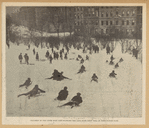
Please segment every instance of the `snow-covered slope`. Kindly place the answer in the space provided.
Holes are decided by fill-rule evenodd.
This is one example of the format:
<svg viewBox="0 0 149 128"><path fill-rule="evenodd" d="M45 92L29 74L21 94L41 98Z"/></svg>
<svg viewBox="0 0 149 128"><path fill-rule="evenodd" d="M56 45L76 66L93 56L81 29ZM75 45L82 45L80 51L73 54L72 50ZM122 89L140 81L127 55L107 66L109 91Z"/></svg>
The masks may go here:
<svg viewBox="0 0 149 128"><path fill-rule="evenodd" d="M34 47L32 45L30 50L26 50L27 48L26 46L22 45L19 46L11 45L10 49L6 49L7 54L6 55L6 98L7 116L22 116L29 117L27 116L56 117L141 117L142 110L141 106L142 98L142 66L140 62L128 54L122 54L120 50L121 49L118 43L113 54L115 58L114 63L118 62L121 57L125 60L121 63L119 63L119 68L114 70L117 75L117 79L109 78L108 75L115 67L110 65L105 61L110 59L110 55L106 55L105 49L95 54L89 55L90 58L89 61L85 61L84 65L87 71L82 74L76 74L81 66L79 62L75 60L54 60L51 65L48 60L44 61L36 61L32 51ZM72 109L69 107L58 108L57 106L67 102L74 96L75 96L77 92L80 92L83 99L83 103L79 106ZM25 96L19 97L18 99L17 95L23 93L30 91L36 84L38 84L40 88L46 91L46 93L40 96L29 99ZM64 76L71 78L72 80L55 81L51 80L45 80L45 78L50 77L54 69L64 72ZM69 94L66 101L59 102L54 100L57 96L59 91L64 88L64 85L68 87ZM20 64L17 56L21 53L24 55L26 52L29 56L29 62L35 65ZM68 58L76 58L78 54L82 55L85 59L86 54L83 54L81 50L76 50L72 48L68 54ZM19 88L19 85L23 83L29 76L33 82L31 86L27 90L24 88ZM38 52L40 59L45 59L46 47L45 49L35 48L36 52ZM90 83L92 74L96 73L98 77L98 83L94 82ZM48 51L51 53L51 50Z"/></svg>

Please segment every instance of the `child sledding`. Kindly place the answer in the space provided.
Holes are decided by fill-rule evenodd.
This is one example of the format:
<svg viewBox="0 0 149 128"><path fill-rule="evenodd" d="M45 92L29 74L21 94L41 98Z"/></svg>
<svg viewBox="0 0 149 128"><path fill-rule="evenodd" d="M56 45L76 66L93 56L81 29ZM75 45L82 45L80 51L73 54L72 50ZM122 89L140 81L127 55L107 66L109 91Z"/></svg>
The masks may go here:
<svg viewBox="0 0 149 128"><path fill-rule="evenodd" d="M116 74L117 75L114 70L109 74L110 79L111 78L116 78Z"/></svg>
<svg viewBox="0 0 149 128"><path fill-rule="evenodd" d="M25 86L26 90L32 83L30 78L28 78L24 83L24 84L18 86L21 87Z"/></svg>
<svg viewBox="0 0 149 128"><path fill-rule="evenodd" d="M71 101L68 102L60 106L57 107L70 106L72 108L76 106L77 106L81 105L79 104L83 102L82 99L81 95L80 97L81 93L77 93L77 95L72 98Z"/></svg>
<svg viewBox="0 0 149 128"><path fill-rule="evenodd" d="M37 86L39 85L35 85L35 87L30 91L29 92L18 95L18 97L23 96L23 95L28 96L29 100L30 98L31 97L36 97L34 96L41 94L39 93L44 93L46 92L42 90Z"/></svg>
<svg viewBox="0 0 149 128"><path fill-rule="evenodd" d="M98 78L96 74L94 73L92 77L91 82L94 81L98 83Z"/></svg>
<svg viewBox="0 0 149 128"><path fill-rule="evenodd" d="M77 73L77 74L82 73L86 71L85 68L85 66L83 64L80 69Z"/></svg>
<svg viewBox="0 0 149 128"><path fill-rule="evenodd" d="M67 87L63 87L65 88L59 92L58 97L54 100L58 100L61 101L66 100L66 99L68 95Z"/></svg>
<svg viewBox="0 0 149 128"><path fill-rule="evenodd" d="M63 72L58 72L58 70L54 69L54 72L52 73L52 77L48 78L45 79L51 79L59 81L66 79L72 80L70 78L63 76Z"/></svg>

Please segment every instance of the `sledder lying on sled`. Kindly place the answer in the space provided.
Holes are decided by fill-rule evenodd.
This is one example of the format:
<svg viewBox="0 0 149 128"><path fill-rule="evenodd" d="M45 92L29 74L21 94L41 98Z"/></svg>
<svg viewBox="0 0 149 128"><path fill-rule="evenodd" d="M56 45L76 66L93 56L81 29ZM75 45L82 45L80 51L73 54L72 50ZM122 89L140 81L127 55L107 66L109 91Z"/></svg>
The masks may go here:
<svg viewBox="0 0 149 128"><path fill-rule="evenodd" d="M34 97L39 94L41 93L45 93L46 92L42 90L37 86L39 85L35 85L35 86L32 90L27 93L24 93L17 96L19 97L23 95L28 96L29 100L31 98L29 97Z"/></svg>
<svg viewBox="0 0 149 128"><path fill-rule="evenodd" d="M74 106L79 106L79 104L83 102L82 99L81 95L80 97L81 93L77 93L77 95L72 98L70 102L67 103L57 107L70 106L72 107L70 108L76 107Z"/></svg>
<svg viewBox="0 0 149 128"><path fill-rule="evenodd" d="M116 74L117 75L114 70L109 74L109 78L110 77L116 78Z"/></svg>
<svg viewBox="0 0 149 128"><path fill-rule="evenodd" d="M32 83L30 78L28 78L25 82L24 84L18 86L21 87L25 86L27 90L28 86L30 86Z"/></svg>
<svg viewBox="0 0 149 128"><path fill-rule="evenodd" d="M54 100L60 100L58 101L66 100L66 99L68 95L67 87L63 87L65 88L59 92L58 97Z"/></svg>
<svg viewBox="0 0 149 128"><path fill-rule="evenodd" d="M63 73L64 72L59 73L61 72L57 72L59 71L55 69L53 73L52 72L52 77L48 78L45 79L51 79L55 80L60 81L64 79L68 79L71 80L71 79L62 75Z"/></svg>
<svg viewBox="0 0 149 128"><path fill-rule="evenodd" d="M98 83L98 78L96 74L94 73L92 77L91 82L94 81Z"/></svg>
<svg viewBox="0 0 149 128"><path fill-rule="evenodd" d="M80 69L77 73L77 74L82 73L86 71L85 68L85 66L83 64Z"/></svg>

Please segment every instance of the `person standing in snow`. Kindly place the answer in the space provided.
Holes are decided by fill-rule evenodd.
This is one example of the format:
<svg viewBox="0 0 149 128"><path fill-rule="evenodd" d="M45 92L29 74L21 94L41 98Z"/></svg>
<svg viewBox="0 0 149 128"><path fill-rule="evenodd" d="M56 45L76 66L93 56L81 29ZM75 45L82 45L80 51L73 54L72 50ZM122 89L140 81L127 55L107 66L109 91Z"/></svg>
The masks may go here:
<svg viewBox="0 0 149 128"><path fill-rule="evenodd" d="M65 88L59 92L57 99L58 100L63 101L61 100L66 100L66 99L68 95L67 87L63 87Z"/></svg>
<svg viewBox="0 0 149 128"><path fill-rule="evenodd" d="M36 56L36 60L39 61L39 56L37 51Z"/></svg>
<svg viewBox="0 0 149 128"><path fill-rule="evenodd" d="M20 53L20 55L18 57L20 61L20 64L22 64L22 58L23 60L22 53Z"/></svg>
<svg viewBox="0 0 149 128"><path fill-rule="evenodd" d="M28 49L30 49L30 43L28 46Z"/></svg>
<svg viewBox="0 0 149 128"><path fill-rule="evenodd" d="M35 55L35 47L33 50L33 55Z"/></svg>
<svg viewBox="0 0 149 128"><path fill-rule="evenodd" d="M48 58L49 58L49 51L47 51L45 57Z"/></svg>
<svg viewBox="0 0 149 128"><path fill-rule="evenodd" d="M89 60L89 56L87 54L86 56L86 60Z"/></svg>
<svg viewBox="0 0 149 128"><path fill-rule="evenodd" d="M119 67L118 63L116 63L115 68L118 68Z"/></svg>
<svg viewBox="0 0 149 128"><path fill-rule="evenodd" d="M51 64L52 64L52 60L53 60L52 56L50 54L49 59Z"/></svg>
<svg viewBox="0 0 149 128"><path fill-rule="evenodd" d="M110 54L110 49L109 45L107 45L106 50L107 55Z"/></svg>
<svg viewBox="0 0 149 128"><path fill-rule="evenodd" d="M67 53L65 53L65 55L64 59L66 59L67 61L68 56L67 58Z"/></svg>
<svg viewBox="0 0 149 128"><path fill-rule="evenodd" d="M27 66L29 63L29 56L27 54L26 58Z"/></svg>

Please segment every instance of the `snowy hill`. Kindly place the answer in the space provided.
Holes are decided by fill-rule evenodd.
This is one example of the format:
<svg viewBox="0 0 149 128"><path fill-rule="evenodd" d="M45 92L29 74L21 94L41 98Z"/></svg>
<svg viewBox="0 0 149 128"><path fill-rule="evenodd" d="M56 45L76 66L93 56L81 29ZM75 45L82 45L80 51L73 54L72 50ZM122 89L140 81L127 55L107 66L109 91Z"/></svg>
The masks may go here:
<svg viewBox="0 0 149 128"><path fill-rule="evenodd" d="M89 61L85 61L84 65L87 71L82 74L76 74L82 65L77 61L75 59L80 53L84 59L87 53L83 54L81 50L76 50L72 48L68 54L68 58L75 58L73 60L54 60L51 65L48 60L44 61L36 61L34 56L32 50L35 47L31 45L31 49L26 51L27 47L22 44L19 46L12 45L10 49L6 49L6 88L7 116L22 116L26 117L30 116L53 117L141 117L142 111L142 64L137 60L128 54L122 54L120 49L121 49L118 43L115 50L112 55L116 58L114 62L118 62L121 57L125 60L121 63L119 63L120 68L116 69L105 61L110 59L110 55L106 55L105 49L95 54L89 55L90 58ZM83 102L79 107L75 107L72 109L69 107L58 108L57 106L70 101L72 97L76 95L77 92L80 92L83 100ZM29 99L25 96L17 97L19 94L27 92L31 90L36 84L38 84L40 88L47 92L38 97L34 97ZM44 80L51 76L54 69L64 72L64 76L71 78L72 80L55 81L51 80ZM68 87L69 94L66 101L59 102L54 100L58 95L59 91L64 88L64 85ZM29 56L29 62L35 65L20 64L17 56L21 53L24 55L26 52ZM19 88L19 85L24 83L29 76L33 82L31 86L27 90L24 88ZM38 52L40 59L45 59L46 48L42 49L38 48L39 49L35 48L36 52ZM98 83L94 82L90 82L92 77L93 73L96 73L98 77ZM117 79L107 77L111 73L113 69L117 75ZM51 53L51 50L48 51Z"/></svg>

